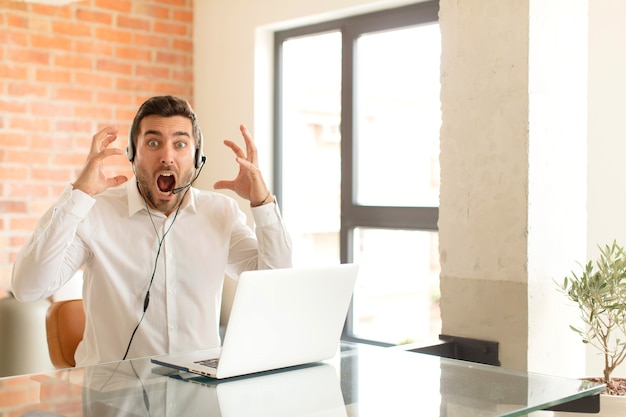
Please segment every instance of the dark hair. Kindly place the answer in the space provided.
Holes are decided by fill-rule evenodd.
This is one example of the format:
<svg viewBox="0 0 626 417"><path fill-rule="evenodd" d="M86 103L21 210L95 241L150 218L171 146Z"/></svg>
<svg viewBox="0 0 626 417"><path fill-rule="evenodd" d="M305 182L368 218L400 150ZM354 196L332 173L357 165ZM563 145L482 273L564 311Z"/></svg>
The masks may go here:
<svg viewBox="0 0 626 417"><path fill-rule="evenodd" d="M180 116L188 117L191 121L192 125L192 133L195 140L196 149L202 149L202 134L199 127L195 113L188 102L180 98L169 95L163 96L156 96L149 99L140 106L133 120L129 134L129 141L127 151L128 158L132 162L135 155L136 143L139 132L141 120L145 117L151 115L155 115L163 117Z"/></svg>

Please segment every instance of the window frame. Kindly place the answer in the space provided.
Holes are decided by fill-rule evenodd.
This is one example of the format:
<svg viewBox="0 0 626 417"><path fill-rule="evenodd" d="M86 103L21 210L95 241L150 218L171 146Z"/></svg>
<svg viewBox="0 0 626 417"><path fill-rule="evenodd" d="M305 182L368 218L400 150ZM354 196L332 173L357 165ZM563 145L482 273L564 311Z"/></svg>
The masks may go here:
<svg viewBox="0 0 626 417"><path fill-rule="evenodd" d="M354 159L355 154L354 101L356 72L355 63L355 47L359 36L369 33L434 23L438 23L439 2L433 0L406 6L274 32L274 141L273 154L274 162L273 189L279 204L282 197L283 160L282 149L283 142L282 131L282 44L288 39L334 31L342 32L341 132L341 180L340 263L352 263L353 243L352 235L354 229L360 227L428 231L438 231L439 207L407 207L362 205L356 204L354 174L358 163ZM353 331L353 311L351 305L341 339L383 345L390 345L385 343L356 337Z"/></svg>

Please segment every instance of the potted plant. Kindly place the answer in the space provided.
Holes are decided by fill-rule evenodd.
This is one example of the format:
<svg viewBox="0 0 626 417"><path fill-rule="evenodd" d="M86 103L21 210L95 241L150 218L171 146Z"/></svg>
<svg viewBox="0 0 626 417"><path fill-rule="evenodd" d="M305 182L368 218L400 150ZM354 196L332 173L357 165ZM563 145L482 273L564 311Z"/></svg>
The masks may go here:
<svg viewBox="0 0 626 417"><path fill-rule="evenodd" d="M604 356L604 366L602 378L589 378L606 384L607 388L604 394L611 396L624 396L626 392L626 378L615 378L612 374L616 367L626 360L626 251L615 240L611 245L599 246L600 253L595 261L590 261L582 267L582 271L578 273L574 272L564 278L563 282L559 286L561 291L578 306L584 327L580 328L574 326L570 326L572 330L579 334L583 342L592 346ZM601 413L604 413L604 400L601 400ZM621 413L626 413L624 409L620 408Z"/></svg>

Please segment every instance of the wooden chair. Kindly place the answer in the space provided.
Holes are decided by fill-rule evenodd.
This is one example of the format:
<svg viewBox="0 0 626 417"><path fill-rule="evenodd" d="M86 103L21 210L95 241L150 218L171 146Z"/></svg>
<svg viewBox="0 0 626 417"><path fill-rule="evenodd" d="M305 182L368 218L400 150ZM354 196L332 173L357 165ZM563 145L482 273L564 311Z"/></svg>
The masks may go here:
<svg viewBox="0 0 626 417"><path fill-rule="evenodd" d="M57 369L66 368L75 366L74 354L78 344L82 339L85 326L85 317L82 300L78 299L54 302L49 306L46 316L46 330L49 355L52 363Z"/></svg>

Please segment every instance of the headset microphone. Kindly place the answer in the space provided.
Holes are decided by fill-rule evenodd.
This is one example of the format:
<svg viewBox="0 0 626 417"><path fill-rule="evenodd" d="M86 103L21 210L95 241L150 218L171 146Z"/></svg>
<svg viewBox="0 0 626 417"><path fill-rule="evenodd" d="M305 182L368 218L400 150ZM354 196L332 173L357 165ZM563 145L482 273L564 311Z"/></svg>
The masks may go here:
<svg viewBox="0 0 626 417"><path fill-rule="evenodd" d="M173 189L171 193L176 194L186 189L192 185L193 183L198 177L204 165L206 160L206 156L202 156L201 159L201 164L196 174L192 180L187 184L183 186Z"/></svg>

